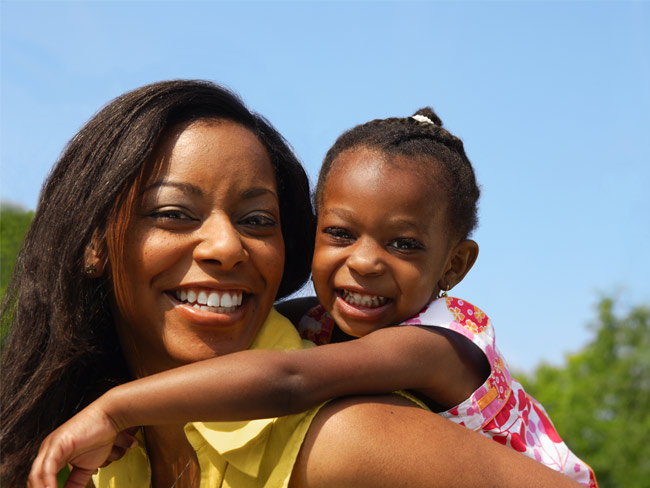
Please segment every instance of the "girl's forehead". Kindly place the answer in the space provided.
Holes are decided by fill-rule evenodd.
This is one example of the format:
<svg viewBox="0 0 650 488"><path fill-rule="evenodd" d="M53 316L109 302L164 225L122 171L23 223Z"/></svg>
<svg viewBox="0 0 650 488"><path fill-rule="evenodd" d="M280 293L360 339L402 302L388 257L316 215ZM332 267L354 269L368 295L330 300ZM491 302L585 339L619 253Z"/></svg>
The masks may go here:
<svg viewBox="0 0 650 488"><path fill-rule="evenodd" d="M325 213L335 207L345 206L351 209L365 208L369 206L374 208L373 213L393 214L399 210L408 213L415 213L422 217L427 214L434 213L447 208L447 195L444 185L435 179L436 169L422 167L428 163L414 162L409 158L379 155L367 153L363 155L350 154L340 161L340 165L333 170L327 180L323 197L321 210Z"/></svg>
<svg viewBox="0 0 650 488"><path fill-rule="evenodd" d="M372 183L378 186L393 186L400 183L396 179L404 180L414 176L421 180L422 184L428 185L432 188L444 186L445 175L442 167L436 159L425 155L411 155L388 152L375 148L362 146L344 151L336 158L327 179L328 184L332 178L349 178L356 174L364 174L366 179L365 183ZM363 177L359 183L364 183ZM324 190L327 191L327 184Z"/></svg>

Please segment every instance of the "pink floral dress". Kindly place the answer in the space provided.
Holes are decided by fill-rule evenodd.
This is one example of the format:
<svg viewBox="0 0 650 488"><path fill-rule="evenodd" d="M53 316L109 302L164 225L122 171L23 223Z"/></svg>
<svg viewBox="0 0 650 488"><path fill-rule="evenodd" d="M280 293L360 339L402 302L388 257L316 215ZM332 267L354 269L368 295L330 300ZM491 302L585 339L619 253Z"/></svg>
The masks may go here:
<svg viewBox="0 0 650 488"><path fill-rule="evenodd" d="M491 373L487 380L465 402L439 414L444 417L481 433L532 458L588 487L598 487L592 469L574 454L561 439L541 404L525 392L522 386L510 376L506 363L496 347L494 329L490 320L481 309L461 299L445 297L433 301L418 314L399 325L414 325L446 328L463 335L481 349L489 361ZM329 342L335 323L320 305L308 312L302 319L298 327L302 337L321 345Z"/></svg>

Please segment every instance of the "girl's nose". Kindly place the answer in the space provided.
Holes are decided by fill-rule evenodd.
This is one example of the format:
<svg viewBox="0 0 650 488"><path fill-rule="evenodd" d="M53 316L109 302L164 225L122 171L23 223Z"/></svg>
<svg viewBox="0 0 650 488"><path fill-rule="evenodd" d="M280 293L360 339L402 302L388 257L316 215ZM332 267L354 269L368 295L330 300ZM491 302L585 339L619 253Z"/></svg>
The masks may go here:
<svg viewBox="0 0 650 488"><path fill-rule="evenodd" d="M385 264L382 257L383 249L379 244L370 239L361 237L352 247L351 253L347 260L347 266L353 271L363 276L380 275L385 271Z"/></svg>
<svg viewBox="0 0 650 488"><path fill-rule="evenodd" d="M229 270L248 260L248 253L244 247L241 236L227 215L211 215L203 224L199 230L199 241L194 250L193 257L198 262L210 262L218 265L225 270Z"/></svg>

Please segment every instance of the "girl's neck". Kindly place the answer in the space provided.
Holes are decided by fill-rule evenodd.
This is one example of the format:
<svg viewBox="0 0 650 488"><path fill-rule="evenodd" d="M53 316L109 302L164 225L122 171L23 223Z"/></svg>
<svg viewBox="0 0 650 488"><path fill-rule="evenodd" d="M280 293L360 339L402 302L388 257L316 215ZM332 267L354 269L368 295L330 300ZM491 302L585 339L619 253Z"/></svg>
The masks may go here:
<svg viewBox="0 0 650 488"><path fill-rule="evenodd" d="M200 484L200 469L197 457L184 432L183 425L163 425L159 426L148 426L144 428L144 435L146 448L151 468L151 488L198 488Z"/></svg>
<svg viewBox="0 0 650 488"><path fill-rule="evenodd" d="M346 342L357 338L344 333L335 323L333 328L330 343Z"/></svg>

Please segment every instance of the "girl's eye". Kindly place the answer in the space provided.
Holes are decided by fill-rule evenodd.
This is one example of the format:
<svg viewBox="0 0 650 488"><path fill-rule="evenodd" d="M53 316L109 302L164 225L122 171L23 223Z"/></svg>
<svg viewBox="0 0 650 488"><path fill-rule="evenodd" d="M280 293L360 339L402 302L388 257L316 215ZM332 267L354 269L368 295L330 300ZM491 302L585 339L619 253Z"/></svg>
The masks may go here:
<svg viewBox="0 0 650 488"><path fill-rule="evenodd" d="M395 239L389 243L389 247L391 247L397 250L404 251L409 251L414 250L423 249L424 246L416 239L410 238L399 238Z"/></svg>
<svg viewBox="0 0 650 488"><path fill-rule="evenodd" d="M273 227L277 225L277 221L269 216L261 214L255 214L247 217L239 222L243 225L254 227Z"/></svg>
<svg viewBox="0 0 650 488"><path fill-rule="evenodd" d="M343 241L346 240L351 240L355 238L350 232L343 228L337 227L327 227L323 229L323 233L327 234L334 238L334 239Z"/></svg>

